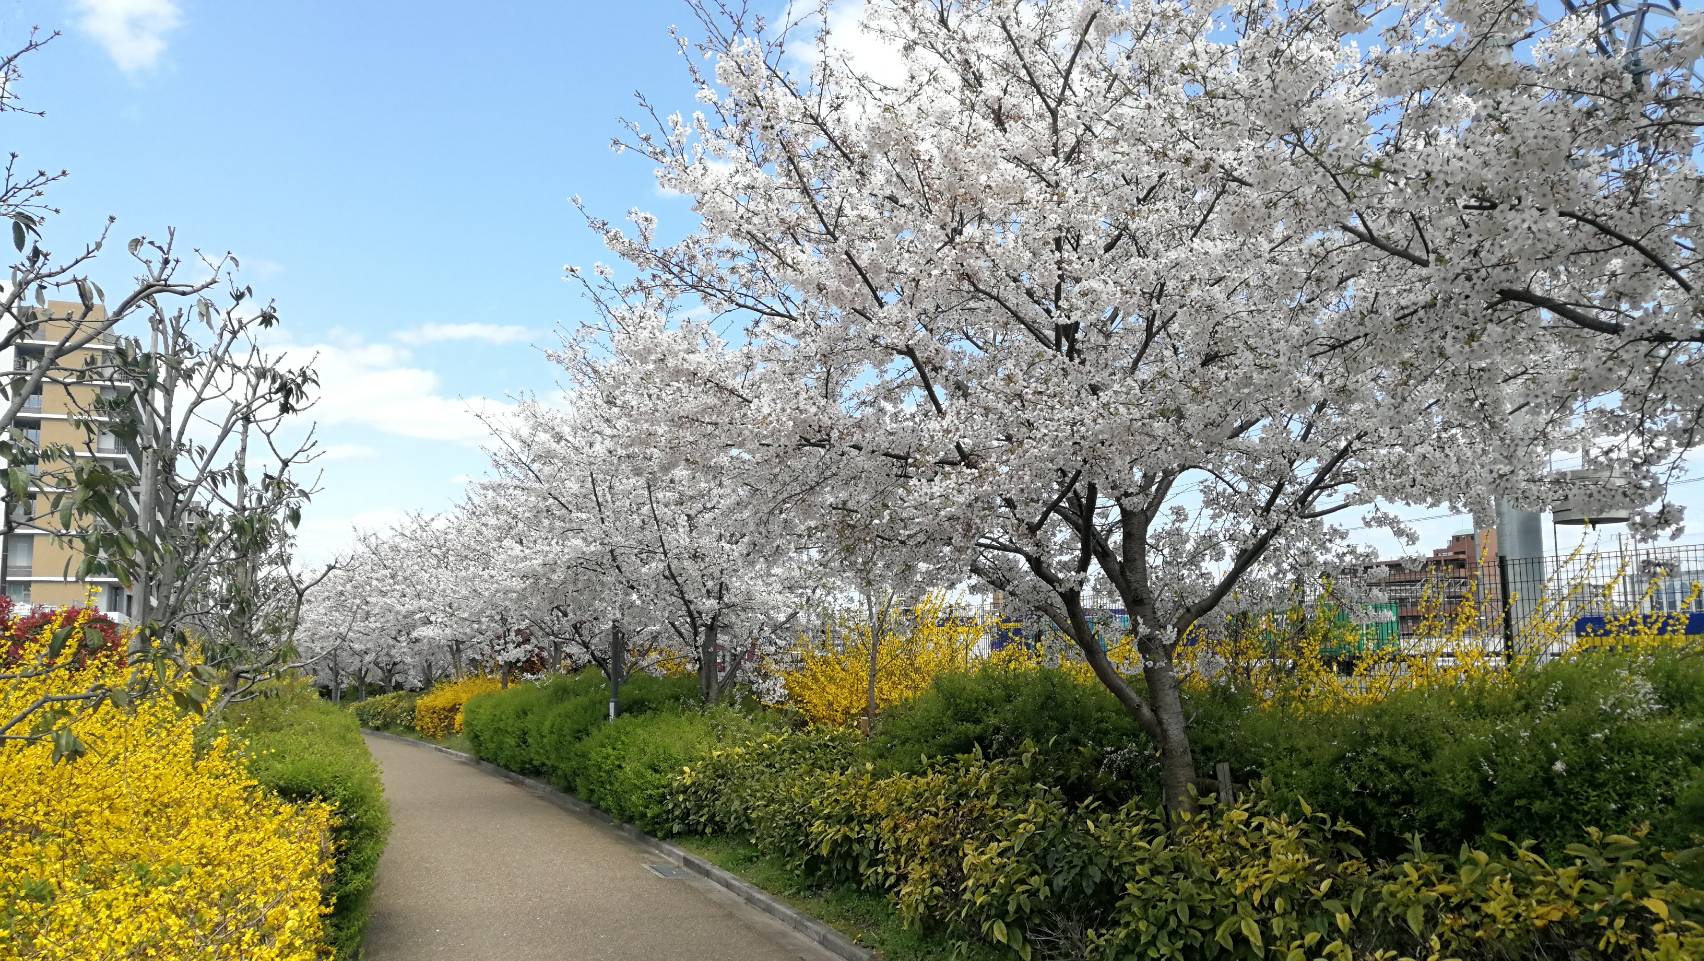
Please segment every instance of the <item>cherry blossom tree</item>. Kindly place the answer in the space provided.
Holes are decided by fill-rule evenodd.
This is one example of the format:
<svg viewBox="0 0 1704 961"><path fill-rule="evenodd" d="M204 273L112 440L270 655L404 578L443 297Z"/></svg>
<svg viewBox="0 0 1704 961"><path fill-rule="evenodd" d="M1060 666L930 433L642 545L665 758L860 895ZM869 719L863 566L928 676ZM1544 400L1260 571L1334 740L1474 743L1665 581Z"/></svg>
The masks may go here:
<svg viewBox="0 0 1704 961"><path fill-rule="evenodd" d="M1495 493L1538 503L1557 495L1542 469L1550 453L1591 448L1650 487L1692 442L1700 410L1692 228L1700 188L1692 143L1701 114L1690 73L1704 35L1692 14L1645 52L1638 72L1591 52L1591 16L1547 22L1535 3L1303 1L1234 7L1176 3L867 0L853 30L904 55L901 74L868 66L835 34L778 30L722 8L699 7L704 40L682 45L702 109L636 124L619 144L653 163L662 190L691 198L698 223L682 240L661 241L654 216L633 210L630 227L587 216L635 277L600 299L607 328L630 339L609 361L622 395L683 399L632 407L630 443L688 433L757 477L816 473L785 505L811 541L882 550L895 567L956 568L1040 611L1064 633L1159 749L1166 804L1187 808L1199 778L1180 695L1180 657L1247 578L1316 567L1343 537L1335 520L1383 499L1487 511ZM1094 638L1087 594L1111 592L1130 614L1142 676L1122 676Z"/></svg>
<svg viewBox="0 0 1704 961"><path fill-rule="evenodd" d="M630 649L640 640L653 657L675 657L696 669L701 697L709 704L725 697L783 637L799 615L794 587L779 563L791 541L763 519L788 516L751 497L753 487L722 446L702 446L690 434L643 435L631 429L660 398L637 383L617 384L606 379L640 367L589 363L572 349L557 355L581 382L570 411L524 402L493 457L503 502L537 507L530 529L552 531L554 561L564 568L558 618L573 617L583 638L587 623L608 622ZM613 650L582 645L587 657L619 681Z"/></svg>

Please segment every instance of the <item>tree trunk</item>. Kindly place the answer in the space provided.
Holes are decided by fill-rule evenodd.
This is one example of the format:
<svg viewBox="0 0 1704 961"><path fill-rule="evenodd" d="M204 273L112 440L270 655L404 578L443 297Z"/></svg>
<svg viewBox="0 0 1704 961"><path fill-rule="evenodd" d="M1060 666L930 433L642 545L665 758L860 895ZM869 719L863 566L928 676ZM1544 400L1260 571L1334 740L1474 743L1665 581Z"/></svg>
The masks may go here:
<svg viewBox="0 0 1704 961"><path fill-rule="evenodd" d="M863 734L867 737L872 733L877 711L879 656L881 633L878 625L872 623L872 627L867 675L866 703L864 716L861 720L860 727Z"/></svg>
<svg viewBox="0 0 1704 961"><path fill-rule="evenodd" d="M1163 802L1168 811L1194 811L1195 803L1191 788L1195 781L1195 771L1178 681L1169 651L1160 637L1150 632L1138 635L1137 648L1142 657L1149 695L1145 700L1116 669L1095 636L1078 592L1059 592L1068 619L1061 626L1077 646L1102 684L1113 694L1128 714L1139 724L1160 754ZM1124 599L1134 625L1143 623L1142 608Z"/></svg>
<svg viewBox="0 0 1704 961"><path fill-rule="evenodd" d="M719 675L717 663L719 630L716 619L712 618L705 626L701 636L699 664L699 684L702 703L710 705L717 696Z"/></svg>
<svg viewBox="0 0 1704 961"><path fill-rule="evenodd" d="M611 627L611 645L608 678L610 689L608 711L608 719L614 721L619 715L619 691L625 668L625 634L619 623L613 623Z"/></svg>
<svg viewBox="0 0 1704 961"><path fill-rule="evenodd" d="M1197 776L1187 728L1187 716L1183 706L1180 684L1171 654L1160 636L1147 633L1138 637L1137 645L1144 662L1144 677L1147 683L1151 710L1159 726L1158 746L1160 754L1162 790L1166 808L1173 811L1192 811L1195 807L1195 795L1192 789Z"/></svg>
<svg viewBox="0 0 1704 961"><path fill-rule="evenodd" d="M864 717L860 721L860 730L867 737L872 733L878 709L877 696L878 692L879 652L887 618L886 605L878 613L873 595L866 593L866 603L870 633L870 650L867 671L866 702ZM891 593L886 603L891 604Z"/></svg>

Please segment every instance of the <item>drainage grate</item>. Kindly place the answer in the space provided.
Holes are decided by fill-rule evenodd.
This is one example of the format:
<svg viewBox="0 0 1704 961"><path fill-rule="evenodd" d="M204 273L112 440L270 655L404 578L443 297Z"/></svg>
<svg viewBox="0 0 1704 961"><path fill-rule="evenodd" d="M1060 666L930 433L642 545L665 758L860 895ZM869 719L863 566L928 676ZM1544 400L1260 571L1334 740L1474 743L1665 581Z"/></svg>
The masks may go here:
<svg viewBox="0 0 1704 961"><path fill-rule="evenodd" d="M662 878L669 879L679 879L689 877L688 872L676 865L665 863L648 863L643 866L652 873Z"/></svg>

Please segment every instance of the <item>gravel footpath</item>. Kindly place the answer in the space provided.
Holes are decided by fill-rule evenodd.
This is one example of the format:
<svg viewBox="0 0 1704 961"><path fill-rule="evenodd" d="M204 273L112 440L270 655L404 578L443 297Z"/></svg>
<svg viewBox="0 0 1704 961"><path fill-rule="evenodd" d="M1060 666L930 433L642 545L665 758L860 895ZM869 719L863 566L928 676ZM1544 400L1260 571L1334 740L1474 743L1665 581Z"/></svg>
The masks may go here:
<svg viewBox="0 0 1704 961"><path fill-rule="evenodd" d="M368 961L727 961L828 961L833 957L820 947L699 877L661 878L647 866L668 867L658 855L603 825L560 809L520 788L437 752L369 736L366 741L381 768L394 826L380 866L373 915L364 941Z"/></svg>

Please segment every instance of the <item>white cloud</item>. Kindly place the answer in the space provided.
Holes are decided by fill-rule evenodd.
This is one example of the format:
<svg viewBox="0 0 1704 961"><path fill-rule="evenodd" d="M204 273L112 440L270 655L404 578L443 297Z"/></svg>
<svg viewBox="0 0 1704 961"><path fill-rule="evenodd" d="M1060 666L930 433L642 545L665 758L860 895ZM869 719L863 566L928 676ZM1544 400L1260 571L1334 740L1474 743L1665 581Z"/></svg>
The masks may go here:
<svg viewBox="0 0 1704 961"><path fill-rule="evenodd" d="M271 259L260 257L241 258L240 262L243 268L263 280L274 279L285 272L285 268L283 264Z"/></svg>
<svg viewBox="0 0 1704 961"><path fill-rule="evenodd" d="M368 459L376 456L378 451L366 445L345 443L347 444L330 444L319 449L319 459L323 461L334 461Z"/></svg>
<svg viewBox="0 0 1704 961"><path fill-rule="evenodd" d="M527 341L532 332L525 327L518 325L478 323L459 323L449 324L432 323L396 333L395 337L404 343L419 344L470 340L500 345Z"/></svg>
<svg viewBox="0 0 1704 961"><path fill-rule="evenodd" d="M298 566L309 567L327 563L349 551L358 533L387 530L405 521L408 517L405 511L385 509L362 511L347 515L327 516L317 515L311 504L304 515L303 522L296 532L295 559Z"/></svg>
<svg viewBox="0 0 1704 961"><path fill-rule="evenodd" d="M907 73L906 62L900 45L865 26L865 0L833 0L828 6L825 21L832 58L846 60L854 70L881 83L895 86L905 80ZM821 52L812 33L818 16L813 6L795 9L796 4L789 2L786 19L808 27L795 41L789 43L788 54L795 64L808 70L817 66Z"/></svg>
<svg viewBox="0 0 1704 961"><path fill-rule="evenodd" d="M308 415L326 427L349 425L369 427L390 435L427 440L479 444L490 438L490 431L478 415L502 419L513 407L509 402L482 397L457 397L445 393L438 373L415 365L411 351L395 345L346 339L334 344L276 345L291 363L304 363L311 357L320 382L317 402Z"/></svg>
<svg viewBox="0 0 1704 961"><path fill-rule="evenodd" d="M165 35L182 24L182 14L177 0L73 0L74 9L78 12L77 27L97 42L106 52L120 70L131 73L153 67L166 48Z"/></svg>

